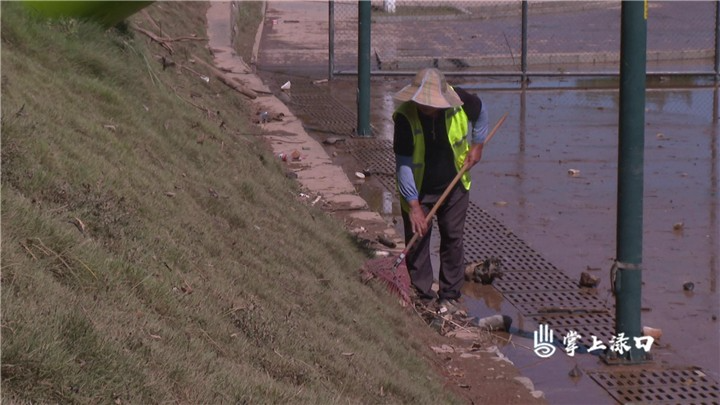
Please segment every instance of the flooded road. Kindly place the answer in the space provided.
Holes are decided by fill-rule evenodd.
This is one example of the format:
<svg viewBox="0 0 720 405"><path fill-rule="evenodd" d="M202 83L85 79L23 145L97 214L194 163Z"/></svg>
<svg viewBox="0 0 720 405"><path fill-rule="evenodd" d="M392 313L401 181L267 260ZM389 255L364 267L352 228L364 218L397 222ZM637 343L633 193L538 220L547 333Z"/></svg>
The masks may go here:
<svg viewBox="0 0 720 405"><path fill-rule="evenodd" d="M462 81L452 78L452 82L480 95L489 107L491 126L506 111L509 115L502 128L486 148L481 163L473 169L472 201L498 220L551 263L576 281L584 271L601 278L597 295L612 308L615 300L610 290L609 275L616 251L617 158L618 152L618 91L613 89L498 90L496 84ZM648 89L646 99L642 313L642 325L662 329L663 335L653 355L655 363L667 366L698 366L716 380L720 379L720 300L717 289L720 245L718 211L718 154L717 89L710 87ZM559 353L550 359L540 359L531 350L533 343L531 336L515 336L503 350L553 403L572 403L572 392L578 388L593 391L592 382L568 379L567 373L577 363L586 368L603 364L597 356L585 355L574 358ZM533 325L524 321L519 312L491 287L467 285L465 298L473 316L487 316L500 313L513 317L514 331L532 332ZM392 94L410 80L375 77L373 81L371 118L375 138L390 140L392 136ZM355 85L352 79L340 78L331 85L333 96L350 109L355 101L351 95ZM383 189L363 184L358 192L380 202ZM566 380L575 388L557 384L559 378ZM692 291L684 290L684 283L693 283Z"/></svg>
<svg viewBox="0 0 720 405"><path fill-rule="evenodd" d="M609 273L615 254L617 188L618 118L618 92L614 90L537 90L522 92L475 90L488 104L492 123L506 112L510 113L502 129L485 150L482 162L473 169L472 201L491 214L562 271L577 280L584 270L601 277L600 291L607 294L610 305L615 301L609 290ZM699 366L720 376L720 337L718 279L720 240L718 236L718 123L713 121L713 113L717 115L717 90L710 88L648 90L646 106L645 146L642 325L663 329L662 344L670 346L680 361ZM684 290L683 283L694 283L692 292ZM392 124L382 120L379 127L387 128ZM392 133L386 129L379 137ZM571 175L569 170L578 170L577 175Z"/></svg>
<svg viewBox="0 0 720 405"><path fill-rule="evenodd" d="M507 111L508 120L485 150L482 162L473 169L472 203L486 211L561 271L576 281L584 271L601 278L596 296L612 308L615 300L610 290L609 275L616 251L616 226L619 93L613 79L534 79L530 90L520 91L517 83L503 79L452 77L448 81L480 95L489 109L491 126ZM718 171L718 88L696 80L658 78L648 80L645 121L642 325L662 329L664 335L652 349L653 363L660 367L697 366L716 381L720 379L720 298L717 290L719 266ZM598 356L585 354L571 357L559 352L547 360L533 354L532 324L493 287L468 284L463 294L472 315L483 316L500 313L513 317L512 335L502 335L509 341L501 349L552 403L575 403L580 389L587 403L612 403L601 387L588 378L570 379L567 372L577 364L584 369L603 367ZM281 19L279 24L266 26L259 58L259 73L274 90L287 80L298 84L327 78L325 7L320 3L316 14L306 15L308 8L298 9L293 4L275 3L267 11L268 19ZM315 86L316 96L302 98L289 94L289 106L300 118L319 118L329 123L356 111L357 80L352 76L339 76L326 84ZM374 140L392 140L393 94L410 81L411 77L374 77L371 81L371 122ZM387 187L372 181L358 182L357 192L388 219L400 220L397 203L387 204ZM350 175L364 165L340 153L334 163L346 165ZM348 129L341 133L315 132L314 137L349 136ZM294 23L283 26L282 16L288 16ZM693 283L692 291L684 290L685 283ZM293 26L293 35L282 33ZM336 105L320 104L329 99Z"/></svg>

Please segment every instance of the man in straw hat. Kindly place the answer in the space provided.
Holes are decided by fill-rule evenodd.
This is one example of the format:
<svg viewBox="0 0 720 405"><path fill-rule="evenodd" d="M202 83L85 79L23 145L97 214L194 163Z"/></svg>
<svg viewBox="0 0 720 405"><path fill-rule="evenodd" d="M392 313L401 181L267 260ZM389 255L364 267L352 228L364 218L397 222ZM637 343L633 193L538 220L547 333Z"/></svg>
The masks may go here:
<svg viewBox="0 0 720 405"><path fill-rule="evenodd" d="M406 244L416 232L421 237L407 254L406 261L410 277L419 302L427 306L439 298L438 309L441 313L456 311L464 278L463 230L469 201L470 175L466 172L452 190L436 213L440 236L439 292L432 291L433 273L430 255L430 240L432 227L426 223L425 217L464 165L469 169L481 160L484 141L488 131L488 117L486 109L480 98L461 89L455 89L448 84L442 72L431 67L418 72L411 83L395 94L394 98L401 102L393 115L394 125L394 152L396 156L397 179L401 202Z"/></svg>

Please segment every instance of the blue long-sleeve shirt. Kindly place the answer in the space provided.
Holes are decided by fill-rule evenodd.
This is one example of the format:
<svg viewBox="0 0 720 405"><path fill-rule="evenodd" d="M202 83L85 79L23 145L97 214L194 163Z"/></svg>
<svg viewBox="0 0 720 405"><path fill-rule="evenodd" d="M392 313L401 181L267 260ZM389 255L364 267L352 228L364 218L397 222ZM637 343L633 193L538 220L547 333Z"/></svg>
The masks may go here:
<svg viewBox="0 0 720 405"><path fill-rule="evenodd" d="M412 170L413 160L413 143L411 125L403 115L397 115L395 120L394 149L396 160L396 171L400 194L407 201L418 200L420 193L415 183ZM487 110L478 96L471 94L459 87L456 91L463 102L463 107L470 123L468 136L472 145L483 143L488 134L489 121ZM444 129L444 118L443 123L437 128ZM442 135L446 140L447 135L446 131ZM450 169L456 173L454 165ZM449 170L443 167L438 168ZM445 176L450 176L450 172Z"/></svg>

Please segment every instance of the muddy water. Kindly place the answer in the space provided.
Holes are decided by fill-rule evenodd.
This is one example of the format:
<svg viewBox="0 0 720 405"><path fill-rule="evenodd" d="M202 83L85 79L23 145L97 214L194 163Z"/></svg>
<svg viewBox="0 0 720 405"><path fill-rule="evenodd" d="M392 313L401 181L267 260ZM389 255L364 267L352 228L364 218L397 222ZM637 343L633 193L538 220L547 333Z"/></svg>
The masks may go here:
<svg viewBox="0 0 720 405"><path fill-rule="evenodd" d="M483 160L473 171L473 201L503 223L549 261L574 279L588 269L601 278L599 292L612 306L614 298L609 291L608 275L615 253L617 159L618 93L614 88L593 88L614 83L559 80L533 84L534 90L517 91L517 83L450 80L481 94L489 109L492 124L506 111L510 117L485 151ZM719 234L718 205L718 92L716 88L683 88L687 83L662 83L663 89L650 86L647 93L645 139L642 324L664 330L660 348L653 351L657 363L663 365L699 366L716 380L720 380L720 301L717 289ZM611 399L590 378L571 379L566 373L577 363L584 369L603 367L597 356L585 354L573 358L560 353L542 360L532 352L533 339L526 336L531 326L491 287L468 286L464 293L470 310L475 315L507 314L513 317L513 333L502 349L553 403L576 403L579 389L588 403L611 403ZM291 75L305 74L311 79L326 79L326 57L322 23L323 15L298 17L300 10L283 11L278 2L268 8L268 20L280 19L278 24L266 26L258 72L277 86ZM371 121L376 138L391 139L392 133L393 94L411 79L373 77L371 95ZM326 90L348 109L355 111L357 86L353 77L337 77ZM357 189L379 212L388 209L379 184L364 181ZM282 36L285 17L296 34ZM694 283L692 292L682 290L685 282ZM399 218L396 203L389 217ZM266 65L274 74L263 72L263 59ZM570 169L578 171L576 176L568 175Z"/></svg>
<svg viewBox="0 0 720 405"><path fill-rule="evenodd" d="M603 291L609 287L608 274L615 252L617 162L617 92L544 92L527 94L525 115L519 109L515 119L507 123L505 135L489 148L483 165L476 170L479 187L475 188L473 198L555 265L576 279L586 268L599 268ZM662 341L675 356L668 356L667 360L700 366L717 376L720 372L717 277L718 271L718 181L717 150L718 124L711 121L711 110L701 111L712 104L713 91L708 89L648 92L646 123L644 193L643 272L642 306L648 310L642 314L642 324L663 329L664 335ZM693 282L695 287L691 294L683 290L684 282ZM569 176L569 169L579 170L579 176ZM494 205L498 201L507 201L507 206Z"/></svg>
<svg viewBox="0 0 720 405"><path fill-rule="evenodd" d="M473 169L472 199L562 271L577 280L584 270L602 278L598 294L611 307L615 303L607 282L615 253L617 165L618 92L614 89L558 90L565 83L550 83L551 90L508 91L495 89L499 84L459 83L482 96L489 108L492 124L506 111L510 115L498 134L486 148L482 163ZM720 379L720 342L718 280L718 151L717 92L713 87L675 89L649 89L646 102L645 135L642 324L664 330L660 345L653 353L657 365L699 366L716 380ZM599 357L587 354L571 357L563 353L544 360L532 353L532 325L494 289L468 286L464 294L472 315L485 316L502 313L513 317L513 336L503 350L553 403L574 403L578 388L601 404L607 400L605 392L589 378L572 379L566 375L576 364L585 369L603 368ZM403 86L404 80L373 78L371 121L377 138L392 139L392 93ZM356 83L348 77L335 80L328 91L348 108L354 108ZM366 181L357 189L379 212L383 212L383 187ZM694 291L684 291L683 284L693 282ZM399 221L398 207L394 204L392 216ZM440 241L434 240L436 250Z"/></svg>
<svg viewBox="0 0 720 405"><path fill-rule="evenodd" d="M613 306L614 300L609 290L609 272L615 252L617 165L618 92L611 89L601 90L550 90L516 91L474 90L486 100L493 123L504 111L510 114L501 131L486 149L482 163L473 170L474 185L471 198L551 262L573 278L588 270L602 278L600 293ZM700 366L717 379L720 374L720 338L718 282L718 150L717 93L713 88L649 90L647 94L645 140L642 324L663 329L662 350L656 353L656 359L671 364ZM378 136L390 136L393 124L386 118L378 117ZM513 312L513 308L470 302L478 313L492 309ZM374 96L387 118L391 108L384 94ZM377 88L388 92L400 87L386 82ZM682 287L687 281L695 284L691 293ZM467 88L483 87L473 83L463 83ZM577 175L570 175L569 170L578 170Z"/></svg>

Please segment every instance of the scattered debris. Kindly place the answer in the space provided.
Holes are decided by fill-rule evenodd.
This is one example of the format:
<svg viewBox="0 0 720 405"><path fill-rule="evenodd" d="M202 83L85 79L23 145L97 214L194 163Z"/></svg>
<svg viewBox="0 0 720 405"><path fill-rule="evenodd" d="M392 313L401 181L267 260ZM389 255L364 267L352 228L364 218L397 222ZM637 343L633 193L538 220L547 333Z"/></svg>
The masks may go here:
<svg viewBox="0 0 720 405"><path fill-rule="evenodd" d="M481 318L475 318L472 323L484 330L491 331L508 331L512 323L512 318L506 315L497 314L489 317Z"/></svg>
<svg viewBox="0 0 720 405"><path fill-rule="evenodd" d="M282 89L280 90L286 91L291 89L291 83L292 82L288 81L287 82L283 84L280 88Z"/></svg>
<svg viewBox="0 0 720 405"><path fill-rule="evenodd" d="M577 378L582 376L583 374L582 370L581 370L577 364L572 368L568 374L570 377Z"/></svg>
<svg viewBox="0 0 720 405"><path fill-rule="evenodd" d="M513 378L523 385L529 390L531 395L535 398L539 399L544 397L544 393L543 392L539 390L535 390L533 382L528 378L522 376L518 376Z"/></svg>
<svg viewBox="0 0 720 405"><path fill-rule="evenodd" d="M555 306L548 306L546 307L542 307L538 309L538 313L542 314L563 313L571 314L574 313L604 313L608 310L604 308L593 308L577 307Z"/></svg>
<svg viewBox="0 0 720 405"><path fill-rule="evenodd" d="M350 230L350 234L351 233L355 235L366 232L366 228L365 228L361 226Z"/></svg>
<svg viewBox="0 0 720 405"><path fill-rule="evenodd" d="M568 172L569 175L574 177L579 175L580 174L580 170L576 169L569 169Z"/></svg>
<svg viewBox="0 0 720 405"><path fill-rule="evenodd" d="M459 330L450 331L445 335L449 337L454 337L461 340L473 341L477 340L478 336L478 331L469 330L457 329ZM468 353L464 353L460 356L465 358L472 357L480 357L476 355L472 355Z"/></svg>
<svg viewBox="0 0 720 405"><path fill-rule="evenodd" d="M472 264L465 269L465 280L481 283L485 285L491 284L497 278L502 278L503 273L502 270L502 262L501 258L492 256L476 264Z"/></svg>
<svg viewBox="0 0 720 405"><path fill-rule="evenodd" d="M85 235L86 226L85 225L78 217L74 217L74 218L68 221L70 223L76 226L78 230L79 230L81 234Z"/></svg>
<svg viewBox="0 0 720 405"><path fill-rule="evenodd" d="M377 238L378 242L390 248L394 248L398 245L395 242L389 239L384 235L378 235Z"/></svg>
<svg viewBox="0 0 720 405"><path fill-rule="evenodd" d="M684 230L684 223L682 222L678 222L673 225L673 230L676 231L680 231Z"/></svg>
<svg viewBox="0 0 720 405"><path fill-rule="evenodd" d="M323 142L324 144L329 145L334 145L337 143L341 142L345 142L346 139L345 138L335 137L327 137Z"/></svg>
<svg viewBox="0 0 720 405"><path fill-rule="evenodd" d="M186 294L192 294L193 290L192 288L186 280L183 280L183 285L181 285L180 290L181 291Z"/></svg>
<svg viewBox="0 0 720 405"><path fill-rule="evenodd" d="M504 207L508 205L508 202L504 201L498 201L494 202L494 205L500 207Z"/></svg>
<svg viewBox="0 0 720 405"><path fill-rule="evenodd" d="M445 353L454 353L455 351L452 346L445 344L444 344L440 346L432 346L430 347L432 351L438 354Z"/></svg>
<svg viewBox="0 0 720 405"><path fill-rule="evenodd" d="M642 334L645 336L650 336L654 338L655 340L659 340L661 338L662 334L662 330L660 329L644 326L642 328Z"/></svg>
<svg viewBox="0 0 720 405"><path fill-rule="evenodd" d="M165 70L169 67L172 67L176 65L176 64L173 60L168 57L164 56L161 56L160 58L160 62L162 66L163 70Z"/></svg>
<svg viewBox="0 0 720 405"><path fill-rule="evenodd" d="M683 287L684 291L693 291L694 289L694 283L692 282L687 282L683 284Z"/></svg>
<svg viewBox="0 0 720 405"><path fill-rule="evenodd" d="M590 274L586 272L582 272L581 275L579 282L579 286L581 287L590 288L596 288L600 281L600 278L596 276Z"/></svg>
<svg viewBox="0 0 720 405"><path fill-rule="evenodd" d="M239 82L239 81L218 69L212 65L197 57L193 55L193 59L204 66L213 73L214 77L215 75L219 81L251 99L256 99L258 96L256 92L250 89L244 84ZM209 82L209 77L202 76L203 81L207 77L207 81Z"/></svg>
<svg viewBox="0 0 720 405"><path fill-rule="evenodd" d="M360 179L365 179L365 175L361 172L357 172L356 171L355 176Z"/></svg>

